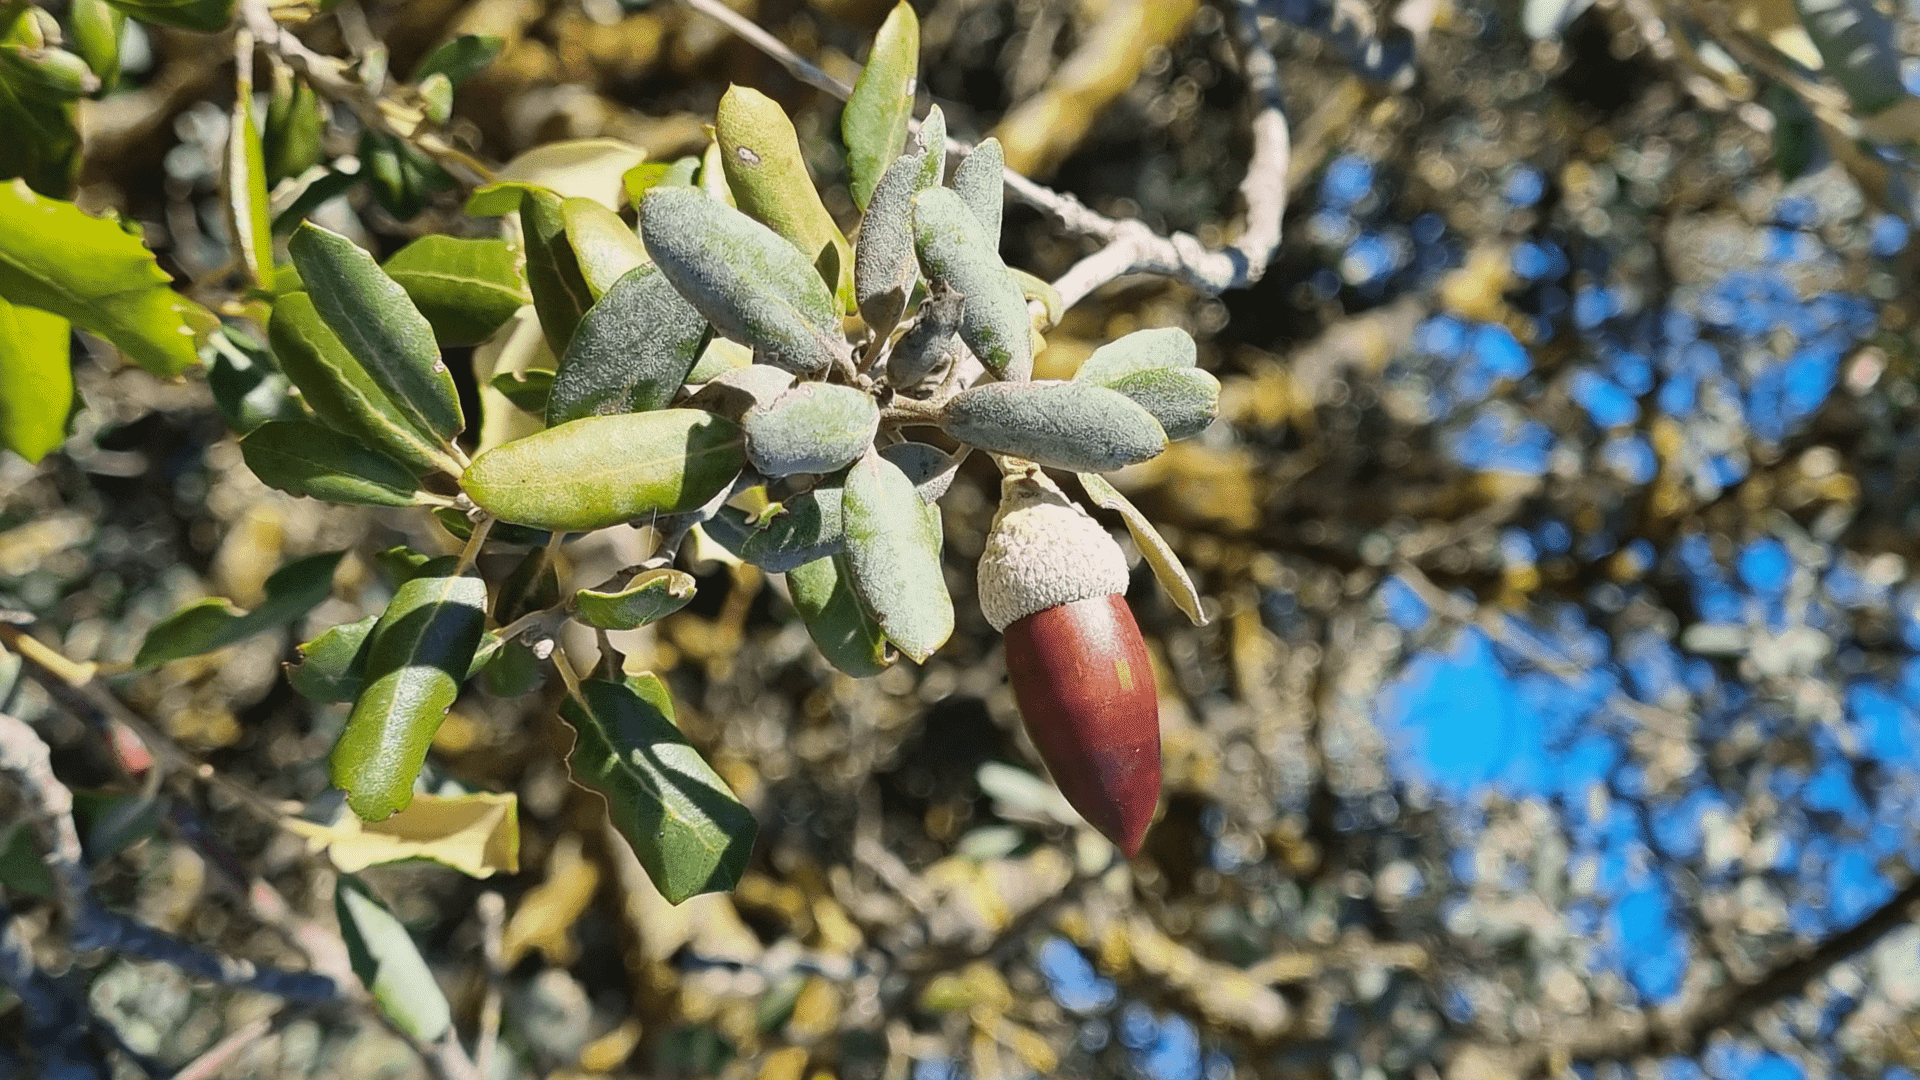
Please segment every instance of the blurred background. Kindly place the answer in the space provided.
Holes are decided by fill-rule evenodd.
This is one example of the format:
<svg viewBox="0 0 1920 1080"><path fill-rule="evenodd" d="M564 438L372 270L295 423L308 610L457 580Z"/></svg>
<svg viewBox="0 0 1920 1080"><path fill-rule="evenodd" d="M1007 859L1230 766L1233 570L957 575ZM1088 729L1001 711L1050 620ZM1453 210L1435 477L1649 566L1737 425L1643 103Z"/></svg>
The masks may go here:
<svg viewBox="0 0 1920 1080"><path fill-rule="evenodd" d="M697 551L695 604L628 646L672 686L682 727L760 820L754 862L737 892L666 905L564 765L557 685L520 699L468 691L434 742L433 783L519 795L519 867L480 881L428 863L365 871L414 935L468 1038L482 1023L492 939L504 998L493 1076L979 1079L1043 1077L1908 1079L1920 1068L1920 930L1908 922L1920 814L1920 509L1911 174L1920 7L1838 3L1878 51L1842 66L1783 0L1262 2L1252 6L1278 61L1293 143L1283 246L1257 285L1212 298L1154 276L1124 277L1077 306L1050 336L1038 373L1063 376L1100 343L1142 327L1185 327L1224 386L1218 423L1115 480L1184 557L1212 621L1193 627L1139 565L1130 598L1155 659L1165 753L1164 809L1137 861L1122 863L1054 794L1020 725L970 574L997 496L991 464L973 460L944 506L959 632L934 659L860 683L834 673L757 569ZM393 586L375 555L401 542L435 554L459 547L422 512L349 511L269 491L245 469L206 379L160 382L103 350L75 357L84 409L64 450L37 467L0 456L0 606L27 612L71 661L126 665L153 621L206 594L255 605L269 573L294 556L348 548L332 597L295 627L112 683L126 701L237 786L302 805L320 797L344 708L309 704L280 676L296 642L381 609ZM1252 108L1232 29L1243 5L1182 0L922 1L921 103L940 103L957 138L1001 137L1011 166L1108 214L1222 245L1236 235ZM702 150L715 103L730 81L761 88L790 109L830 208L851 223L836 103L704 15L668 0L349 0L297 29L311 50L407 70L451 35L498 35L500 55L459 85L448 130L479 158L498 162L552 140L611 135L666 159ZM83 108L82 205L123 209L183 281L217 275L232 259L218 188L232 89L231 48L203 35L130 26L120 90ZM307 918L332 920L333 868L222 789L177 776L157 787L160 823L96 868L101 895L146 922L237 956L302 966L295 943L248 898L257 876ZM172 967L112 957L83 968L87 1003L163 1071L265 1021L214 1076L359 1078L428 1075L402 1041L360 1015L192 981ZM345 108L322 106L320 186L305 210L384 255L423 233L489 234L456 185L401 162ZM730 5L833 75L850 80L889 5L871 0L738 0ZM101 743L30 686L13 706L54 742L56 771L80 788L115 777ZM1054 279L1094 246L1010 202L1003 250L1009 264ZM578 579L596 583L644 552L624 528L568 546ZM0 1075L20 1075L19 1021L0 990Z"/></svg>

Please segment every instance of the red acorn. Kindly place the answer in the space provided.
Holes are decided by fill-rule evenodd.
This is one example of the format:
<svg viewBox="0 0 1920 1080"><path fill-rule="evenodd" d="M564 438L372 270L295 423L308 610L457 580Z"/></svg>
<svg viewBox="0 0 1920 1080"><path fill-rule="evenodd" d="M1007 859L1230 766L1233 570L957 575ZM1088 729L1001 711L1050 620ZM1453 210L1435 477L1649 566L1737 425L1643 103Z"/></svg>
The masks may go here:
<svg viewBox="0 0 1920 1080"><path fill-rule="evenodd" d="M1105 530L1034 467L1004 477L1001 505L979 564L979 597L988 620L1005 633L1006 665L1024 725L1058 787L1071 805L1130 857L1137 854L1156 807L1161 780L1157 694L1145 645L1124 598L1128 572L1123 553Z"/></svg>

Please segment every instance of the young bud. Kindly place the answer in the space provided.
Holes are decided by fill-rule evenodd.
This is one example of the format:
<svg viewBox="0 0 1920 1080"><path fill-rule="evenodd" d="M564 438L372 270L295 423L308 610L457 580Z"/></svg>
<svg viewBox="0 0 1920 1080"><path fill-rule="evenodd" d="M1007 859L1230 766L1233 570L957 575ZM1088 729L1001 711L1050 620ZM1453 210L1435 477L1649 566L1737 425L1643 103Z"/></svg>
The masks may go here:
<svg viewBox="0 0 1920 1080"><path fill-rule="evenodd" d="M1025 726L1059 788L1073 806L1130 857L1137 854L1159 798L1160 760L1157 694L1144 642L1124 598L1128 572L1122 552L1106 531L1035 468L1003 479L1002 503L979 564L978 591L987 620L1004 633L1008 673Z"/></svg>

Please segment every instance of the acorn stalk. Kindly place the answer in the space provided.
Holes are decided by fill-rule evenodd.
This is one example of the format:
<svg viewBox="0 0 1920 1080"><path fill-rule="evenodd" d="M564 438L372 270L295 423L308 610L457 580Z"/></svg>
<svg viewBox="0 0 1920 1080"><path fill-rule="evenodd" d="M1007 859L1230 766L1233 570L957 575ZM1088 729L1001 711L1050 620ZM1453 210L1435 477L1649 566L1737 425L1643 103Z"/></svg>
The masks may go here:
<svg viewBox="0 0 1920 1080"><path fill-rule="evenodd" d="M978 592L984 615L1004 635L1007 669L1024 725L1055 782L1071 805L1130 857L1138 853L1158 801L1161 774L1157 693L1145 644L1123 595L1129 578L1124 555L1110 535L1033 465L1020 463L1003 478L1001 504L978 566Z"/></svg>

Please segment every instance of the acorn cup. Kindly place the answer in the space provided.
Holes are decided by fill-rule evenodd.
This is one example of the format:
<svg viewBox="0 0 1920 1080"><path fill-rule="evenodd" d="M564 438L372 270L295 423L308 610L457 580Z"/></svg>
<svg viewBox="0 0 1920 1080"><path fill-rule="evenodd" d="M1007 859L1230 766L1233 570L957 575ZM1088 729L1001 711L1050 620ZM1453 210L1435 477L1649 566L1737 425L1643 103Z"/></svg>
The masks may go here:
<svg viewBox="0 0 1920 1080"><path fill-rule="evenodd" d="M1144 641L1123 596L1129 576L1123 552L1107 532L1036 467L1028 464L1003 477L1002 500L978 566L978 594L985 617L1005 636L1006 665L1023 723L1059 789L1071 805L1131 858L1138 853L1158 802L1161 774L1157 693Z"/></svg>

